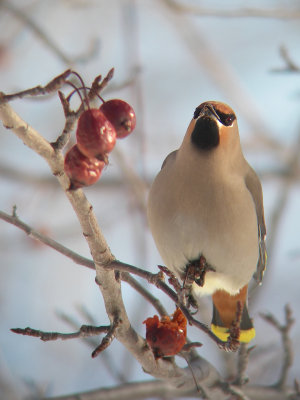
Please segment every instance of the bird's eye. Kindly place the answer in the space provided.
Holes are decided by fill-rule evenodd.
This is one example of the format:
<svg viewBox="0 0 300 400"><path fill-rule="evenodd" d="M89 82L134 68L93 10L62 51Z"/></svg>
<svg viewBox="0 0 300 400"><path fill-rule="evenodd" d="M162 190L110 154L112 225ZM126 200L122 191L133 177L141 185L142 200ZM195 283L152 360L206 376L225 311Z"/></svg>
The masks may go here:
<svg viewBox="0 0 300 400"><path fill-rule="evenodd" d="M221 122L226 126L230 126L234 120L235 118L235 116L233 115L226 115L224 119Z"/></svg>
<svg viewBox="0 0 300 400"><path fill-rule="evenodd" d="M197 107L194 112L193 119L197 119L200 113L201 109L200 107Z"/></svg>

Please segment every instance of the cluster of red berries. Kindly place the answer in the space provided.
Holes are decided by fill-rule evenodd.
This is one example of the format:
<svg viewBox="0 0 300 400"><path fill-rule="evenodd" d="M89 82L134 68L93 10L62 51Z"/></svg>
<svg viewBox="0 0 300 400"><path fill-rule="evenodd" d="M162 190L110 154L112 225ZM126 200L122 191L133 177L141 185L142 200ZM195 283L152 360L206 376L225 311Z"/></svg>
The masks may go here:
<svg viewBox="0 0 300 400"><path fill-rule="evenodd" d="M114 147L117 138L124 138L132 132L136 124L136 117L133 109L129 104L122 100L118 99L113 99L108 101L104 101L100 108L89 108L82 112L78 120L76 135L77 143L67 153L65 157L64 168L66 173L71 181L70 189L75 189L93 184L100 178L103 168L108 162L108 155Z"/></svg>

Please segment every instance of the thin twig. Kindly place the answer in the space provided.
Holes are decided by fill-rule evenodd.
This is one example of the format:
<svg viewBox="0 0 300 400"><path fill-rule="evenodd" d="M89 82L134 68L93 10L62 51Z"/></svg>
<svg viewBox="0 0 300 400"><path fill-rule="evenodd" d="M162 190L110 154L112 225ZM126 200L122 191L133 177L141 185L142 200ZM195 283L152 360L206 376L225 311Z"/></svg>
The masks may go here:
<svg viewBox="0 0 300 400"><path fill-rule="evenodd" d="M111 68L107 74L103 79L101 82L101 75L95 78L93 83L92 84L92 88L90 92L91 99L92 98L93 98L103 90L108 84L112 79L114 75L114 68Z"/></svg>
<svg viewBox="0 0 300 400"><path fill-rule="evenodd" d="M293 393L289 396L289 400L299 400L300 398L300 385L298 380L296 378L294 381L294 393Z"/></svg>
<svg viewBox="0 0 300 400"><path fill-rule="evenodd" d="M60 320L68 325L69 325L70 328L74 329L78 329L78 327L80 324L73 318L69 315L61 311L56 311L56 315ZM94 348L97 344L98 343L97 339L91 336L92 337L87 336L89 337L84 337L86 343L87 343L92 347ZM95 326L95 324L88 322L89 325L91 325Z"/></svg>
<svg viewBox="0 0 300 400"><path fill-rule="evenodd" d="M55 142L51 143L52 147L56 150L62 150L69 140L71 132L73 129L77 120L82 112L84 111L84 105L83 101L77 110L71 110L70 105L69 99L65 97L62 92L58 92L59 97L63 107L65 118L65 125L62 132ZM114 73L114 68L111 68L105 77L101 80L103 76L100 75L94 79L91 89L88 94L88 100L91 101L99 95L102 90L106 87L112 78Z"/></svg>
<svg viewBox="0 0 300 400"><path fill-rule="evenodd" d="M79 255L52 239L36 231L31 227L23 222L16 216L11 216L0 210L0 218L16 226L26 232L29 236L34 238L65 255L78 264L86 266L89 268L94 269L94 263L93 261ZM177 305L179 301L177 294L163 282L160 275L151 273L131 265L123 263L115 259L113 262L105 266L106 269L114 269L122 271L121 278L123 273L131 273L146 279L149 283L153 283L173 300ZM217 338L211 331L208 326L193 318L187 308L181 304L180 307L187 318L190 324L194 325L209 335L221 348L224 343ZM167 314L164 309L158 306L158 311L163 315ZM132 282L136 286L134 281L125 275L125 279L128 283ZM157 308L157 301L155 300L152 304ZM148 299L150 300L152 296L147 295Z"/></svg>
<svg viewBox="0 0 300 400"><path fill-rule="evenodd" d="M77 264L82 265L91 269L95 269L93 260L88 259L76 253L64 246L58 242L43 234L37 231L27 224L20 220L16 214L16 210L10 215L0 210L0 219L12 224L22 230L30 237L37 240L42 243L48 246L71 259Z"/></svg>
<svg viewBox="0 0 300 400"><path fill-rule="evenodd" d="M123 369L121 365L116 365L115 360L110 356L109 352L102 352L101 359L105 368L109 371L111 375L121 383L128 382L123 372ZM78 323L72 317L60 311L56 313L60 319L71 327L75 329L78 327ZM84 342L94 349L98 345L98 340L94 337L85 337ZM79 309L84 315L88 320L89 325L95 325L95 320L91 316L85 309L84 312L80 305Z"/></svg>
<svg viewBox="0 0 300 400"><path fill-rule="evenodd" d="M286 47L282 45L279 50L280 51L280 55L285 64L283 67L279 68L275 68L271 69L271 72L280 73L295 72L299 73L300 71L300 67L294 63L294 62L290 56Z"/></svg>
<svg viewBox="0 0 300 400"><path fill-rule="evenodd" d="M214 8L214 9L205 8L200 6L187 5L181 4L173 0L167 0L169 6L173 8L177 11L184 13L188 13L199 16L204 17L229 18L255 18L278 19L300 19L300 13L296 10L291 11L287 8L283 9L262 9L250 8L234 9L234 10Z"/></svg>
<svg viewBox="0 0 300 400"><path fill-rule="evenodd" d="M110 345L115 337L115 334L116 330L122 322L122 321L117 315L114 320L112 325L109 328L106 335L102 340L100 344L92 353L92 358L94 358L96 357Z"/></svg>
<svg viewBox="0 0 300 400"><path fill-rule="evenodd" d="M201 347L204 345L200 342L191 342L184 344L184 345L181 350L183 352L189 352L193 349L196 348Z"/></svg>
<svg viewBox="0 0 300 400"><path fill-rule="evenodd" d="M56 140L56 141L52 143L53 148L57 150L62 150L64 147L68 142L70 139L72 129L73 130L75 123L79 116L79 113L74 111L70 109L70 103L66 98L64 94L60 91L58 91L59 98L61 102L63 109L65 117L65 124L63 130L61 134Z"/></svg>
<svg viewBox="0 0 300 400"><path fill-rule="evenodd" d="M98 354L106 349L110 345L112 341L115 337L115 332L122 320L116 318L111 326L100 326L82 325L79 331L71 333L49 332L33 329L29 327L23 328L12 328L11 331L17 334L21 334L26 336L30 336L39 338L43 341L53 341L59 339L64 340L78 338L84 338L98 335L102 333L106 333L100 344L92 353L92 358L95 358Z"/></svg>
<svg viewBox="0 0 300 400"><path fill-rule="evenodd" d="M206 324L202 323L194 318L186 307L180 302L176 293L167 285L163 282L161 274L154 274L137 267L124 263L118 260L113 260L112 262L103 266L103 268L111 270L117 270L121 271L121 278L123 277L123 273L129 273L134 274L148 281L149 283L154 284L176 303L181 309L190 324L195 326L205 332L221 348L228 351L236 351L236 346L232 343L223 342L218 338L216 337ZM79 255L52 239L36 231L28 225L19 220L17 216L11 216L0 210L0 218L20 228L30 236L38 240L68 257L78 264L94 269L94 263L93 261ZM152 296L147 294L148 299L158 310L162 315L166 315L165 310L158 304L156 299L152 303ZM128 283L133 282L134 286L138 286L134 282L125 275L125 279Z"/></svg>
<svg viewBox="0 0 300 400"><path fill-rule="evenodd" d="M295 320L292 317L292 312L290 306L286 304L285 309L285 323L280 325L280 322L276 319L274 315L270 314L260 314L263 319L269 323L280 332L283 346L284 354L281 371L280 375L278 380L273 386L281 390L284 389L287 380L288 372L293 362L293 350L292 343L289 336L290 330Z"/></svg>
<svg viewBox="0 0 300 400"><path fill-rule="evenodd" d="M248 381L249 380L247 376L246 375L246 370L248 365L250 352L254 349L254 346L248 348L248 344L246 343L241 343L238 354L237 367L237 372L235 380L233 382L234 385L241 386L245 385Z"/></svg>
<svg viewBox="0 0 300 400"><path fill-rule="evenodd" d="M177 294L179 294L182 288L181 283L180 285L179 281L172 271L171 271L166 267L161 265L157 265L160 270L161 271L168 276L168 281L170 284L175 290Z"/></svg>
<svg viewBox="0 0 300 400"><path fill-rule="evenodd" d="M127 272L123 272L122 271L121 276L122 281L126 282L145 298L148 302L154 306L154 307L158 312L160 316L163 316L168 314L166 309L164 307L159 300L159 299L154 296L148 291L135 279Z"/></svg>
<svg viewBox="0 0 300 400"><path fill-rule="evenodd" d="M11 331L18 334L40 338L43 341L53 341L59 339L64 340L78 338L82 338L99 335L100 334L109 332L110 326L99 326L99 327L87 325L82 325L79 331L71 333L49 332L33 329L29 327L23 328L25 329L19 328L12 328Z"/></svg>
<svg viewBox="0 0 300 400"><path fill-rule="evenodd" d="M48 246L69 258L77 264L87 267L91 269L95 269L95 265L93 260L84 257L64 246L58 242L43 234L37 231L30 226L19 219L16 213L15 208L12 216L0 210L0 219L12 224L25 232L28 236L33 238ZM165 309L162 305L160 301L144 288L132 277L126 272L121 272L121 279L128 283L130 285L149 301L159 313L161 315L168 315Z"/></svg>
<svg viewBox="0 0 300 400"><path fill-rule="evenodd" d="M11 2L2 0L0 3L0 6L9 12L16 18L26 25L30 29L31 29L36 36L38 38L63 62L68 65L74 64L77 62L85 62L89 60L93 57L97 55L99 47L99 41L96 39L90 39L89 44L85 53L72 58L67 56L57 45L35 21L21 9L14 6Z"/></svg>
<svg viewBox="0 0 300 400"><path fill-rule="evenodd" d="M59 339L64 340L78 338L84 338L98 335L102 333L106 333L100 344L92 353L92 358L95 358L98 354L106 349L111 343L115 336L116 329L117 329L122 321L118 318L116 318L111 326L100 326L82 325L79 330L79 331L71 333L49 332L33 329L29 327L23 328L12 328L11 331L17 334L21 334L26 336L30 336L39 338L43 341L53 341Z"/></svg>
<svg viewBox="0 0 300 400"><path fill-rule="evenodd" d="M17 99L21 99L25 97L32 97L49 94L57 91L65 84L68 77L73 71L69 69L64 72L53 79L47 84L44 86L39 85L32 88L21 91L11 94L1 94L0 99L0 103L8 102Z"/></svg>
<svg viewBox="0 0 300 400"><path fill-rule="evenodd" d="M181 285L178 279L174 274L173 272L169 270L166 266L158 265L158 268L168 277L168 281L170 285L174 288L176 293L177 293L179 300L181 303L189 308L190 304L187 304L187 299L190 298L192 284L195 280L193 275L192 279L188 282L188 281L185 276L184 282L183 280L183 285ZM189 274L186 272L186 276ZM187 266L187 272L188 268Z"/></svg>
<svg viewBox="0 0 300 400"><path fill-rule="evenodd" d="M80 77L75 71L69 69L54 78L44 86L39 85L32 88L21 91L11 94L0 93L0 104L8 102L17 99L21 99L25 97L30 97L43 96L57 91L62 105L65 117L65 125L61 134L56 141L52 143L52 147L57 151L62 149L67 143L70 137L70 132L72 131L77 120L84 109L84 102L82 102L76 111L71 109L69 100L60 90L64 84L70 83L67 79L72 73ZM88 98L91 102L105 88L113 77L114 71L112 67L102 81L101 75L96 77L88 94Z"/></svg>
<svg viewBox="0 0 300 400"><path fill-rule="evenodd" d="M223 389L224 393L226 393L234 396L234 399L239 400L252 400L240 389L242 388L226 383L228 382L224 382L221 386Z"/></svg>
<svg viewBox="0 0 300 400"><path fill-rule="evenodd" d="M11 2L2 0L0 4L3 8L10 12L13 16L23 22L26 26L30 28L38 38L42 40L45 45L59 58L66 64L71 64L71 59L65 55L62 51L52 40L42 29L39 25L22 10L14 6Z"/></svg>
<svg viewBox="0 0 300 400"><path fill-rule="evenodd" d="M188 320L190 324L194 325L209 335L219 346L223 348L224 342L220 341L211 331L208 326L193 318L187 308L182 304L178 304L179 300L177 294L163 282L160 275L151 273L131 265L123 263L115 259L112 263L104 266L105 269L114 269L119 270L123 273L132 273L145 279L150 283L154 284L173 300L177 304L179 305L185 316ZM94 269L94 263L93 261L79 255L52 239L46 236L41 234L33 229L28 225L19 220L18 216L11 216L0 210L0 218L16 226L26 232L29 236L37 239L43 243L65 255L78 264L86 266L89 268ZM164 315L166 315L165 311L160 305L158 311ZM125 279L128 283L133 281L125 275ZM155 300L152 304L157 307L157 301ZM151 296L147 296L150 301ZM230 350L230 345L227 349Z"/></svg>

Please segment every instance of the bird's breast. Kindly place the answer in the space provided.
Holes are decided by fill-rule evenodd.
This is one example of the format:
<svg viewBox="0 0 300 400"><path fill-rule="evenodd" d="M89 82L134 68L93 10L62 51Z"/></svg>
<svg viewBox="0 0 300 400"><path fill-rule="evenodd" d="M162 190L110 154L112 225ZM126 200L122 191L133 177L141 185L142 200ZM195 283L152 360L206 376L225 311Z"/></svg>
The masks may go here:
<svg viewBox="0 0 300 400"><path fill-rule="evenodd" d="M177 181L171 174L167 178L161 173L156 179L150 192L148 214L150 227L158 249L167 267L181 276L187 264L203 255L216 271L207 274L202 293L212 293L215 289L223 288L233 294L249 281L256 268L258 256L258 244L257 219L253 199L240 176L226 176L219 180L214 177L210 179L206 176L202 179L188 179Z"/></svg>

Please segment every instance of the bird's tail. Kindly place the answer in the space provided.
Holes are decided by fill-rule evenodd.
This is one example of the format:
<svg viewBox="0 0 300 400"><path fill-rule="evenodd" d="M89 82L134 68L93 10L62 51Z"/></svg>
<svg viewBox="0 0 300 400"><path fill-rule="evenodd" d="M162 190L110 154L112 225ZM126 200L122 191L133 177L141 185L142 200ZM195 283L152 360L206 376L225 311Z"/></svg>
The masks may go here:
<svg viewBox="0 0 300 400"><path fill-rule="evenodd" d="M240 333L239 342L249 343L255 336L255 330L249 316L246 303L247 299L247 285L242 288L238 294L233 296L223 290L218 290L212 295L213 303L213 316L211 326L211 330L217 337L223 341L227 341L230 328L236 317L237 307L237 303L240 302L242 306L242 315L240 325Z"/></svg>

